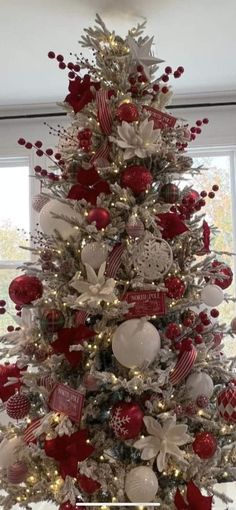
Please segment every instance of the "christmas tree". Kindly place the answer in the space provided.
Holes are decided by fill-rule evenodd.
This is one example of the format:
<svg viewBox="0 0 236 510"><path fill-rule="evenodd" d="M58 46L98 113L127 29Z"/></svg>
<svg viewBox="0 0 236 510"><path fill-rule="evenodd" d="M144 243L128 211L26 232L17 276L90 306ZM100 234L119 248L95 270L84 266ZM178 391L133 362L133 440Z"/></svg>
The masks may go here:
<svg viewBox="0 0 236 510"><path fill-rule="evenodd" d="M210 510L214 508L215 483L235 480L235 434L236 411L235 362L222 354L222 337L236 329L234 320L231 329L219 323L217 306L230 297L224 292L232 281L232 271L210 247L216 229L207 223L204 210L207 200L214 198L219 186L198 192L191 185L191 176L200 175L187 151L188 145L199 134L207 119L199 120L192 126L170 114L167 108L172 96L170 78L180 78L184 70L180 65L175 71L152 53L153 38L143 35L145 23L132 28L124 39L110 32L97 14L95 28L86 29L80 45L93 51L92 60L75 55L75 62L66 63L63 56L50 51L48 56L69 74L69 92L62 104L68 114L68 125L49 128L58 138L56 150L45 148L42 142L18 139L23 148L35 150L38 157L48 156L49 170L37 164L34 176L42 182L42 193L34 198L33 207L39 214L40 229L32 238L32 261L23 265L21 274L10 283L9 294L18 311L18 327L9 327L1 342L2 359L9 358L0 365L0 397L11 421L9 427L2 427L0 448L1 488L4 492L0 499L1 508L8 510L16 503L27 509L32 502L47 501L56 503L61 510L73 510L87 503L152 503L164 510Z"/></svg>

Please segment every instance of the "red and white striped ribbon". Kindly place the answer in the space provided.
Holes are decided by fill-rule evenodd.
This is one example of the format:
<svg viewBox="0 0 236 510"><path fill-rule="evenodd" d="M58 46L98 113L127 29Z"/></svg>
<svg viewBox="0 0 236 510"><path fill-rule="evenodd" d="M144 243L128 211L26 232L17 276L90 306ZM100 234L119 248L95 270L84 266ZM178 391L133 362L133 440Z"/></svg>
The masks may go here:
<svg viewBox="0 0 236 510"><path fill-rule="evenodd" d="M190 351L186 351L182 354L177 363L173 371L170 376L170 381L172 385L176 385L177 384L187 376L190 372L195 362L197 356L197 352L195 348L193 347Z"/></svg>
<svg viewBox="0 0 236 510"><path fill-rule="evenodd" d="M89 313L87 311L83 310L79 310L78 312L77 310L76 317L76 327L80 326L78 325L82 325L84 324L86 320L89 315Z"/></svg>
<svg viewBox="0 0 236 510"><path fill-rule="evenodd" d="M28 444L29 444L36 441L36 438L34 433L40 426L43 418L39 418L34 420L29 425L24 432L23 438L25 443Z"/></svg>
<svg viewBox="0 0 236 510"><path fill-rule="evenodd" d="M112 278L114 278L120 266L121 262L121 257L125 248L122 244L117 244L113 249L108 258L106 266L106 276Z"/></svg>
<svg viewBox="0 0 236 510"><path fill-rule="evenodd" d="M108 91L103 89L99 89L96 94L96 98L98 113L98 118L102 132L107 135L111 134L112 130L112 122L113 122L111 109L108 100L109 102L108 95Z"/></svg>
<svg viewBox="0 0 236 510"><path fill-rule="evenodd" d="M110 149L109 144L106 140L97 150L93 157L91 158L90 163L94 163L99 160L104 160L106 164Z"/></svg>

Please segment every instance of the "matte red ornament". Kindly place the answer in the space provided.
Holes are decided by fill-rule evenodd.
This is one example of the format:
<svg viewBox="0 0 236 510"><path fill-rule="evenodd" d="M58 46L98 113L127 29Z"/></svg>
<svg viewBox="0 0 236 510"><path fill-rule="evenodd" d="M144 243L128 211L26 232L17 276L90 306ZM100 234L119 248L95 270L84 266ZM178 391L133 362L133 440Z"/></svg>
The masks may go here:
<svg viewBox="0 0 236 510"><path fill-rule="evenodd" d="M15 304L19 305L23 305L30 304L31 302L41 298L43 293L43 287L41 281L37 277L28 275L22 275L15 278L11 283L9 287L9 295L11 299Z"/></svg>
<svg viewBox="0 0 236 510"><path fill-rule="evenodd" d="M186 289L185 283L182 281L180 277L173 275L172 275L165 277L164 284L167 289L166 293L167 297L175 299L179 299L183 296Z"/></svg>
<svg viewBox="0 0 236 510"><path fill-rule="evenodd" d="M205 459L210 459L215 453L217 449L217 441L214 435L210 432L199 432L201 433L197 433L194 441L192 444L193 449L196 454L202 459L207 460Z"/></svg>
<svg viewBox="0 0 236 510"><path fill-rule="evenodd" d="M231 284L233 280L233 273L230 267L222 262L215 259L212 263L212 269L226 277L227 278L222 279L220 278L216 278L212 283L218 286L223 290L229 287ZM218 270L218 266L223 266L219 271Z"/></svg>
<svg viewBox="0 0 236 510"><path fill-rule="evenodd" d="M110 425L116 437L123 439L131 439L136 438L140 434L143 427L143 420L144 414L142 410L138 404L133 402L127 402L121 401L114 405L111 411L111 416Z"/></svg>
<svg viewBox="0 0 236 510"><path fill-rule="evenodd" d="M132 103L128 103L124 102L118 107L117 112L116 114L120 121L125 121L129 123L131 123L137 121L139 118L139 114L137 106Z"/></svg>
<svg viewBox="0 0 236 510"><path fill-rule="evenodd" d="M87 222L90 224L94 222L95 222L97 230L100 230L107 227L106 226L110 223L110 214L108 210L104 208L100 207L96 207L98 208L91 209L88 214L87 217Z"/></svg>
<svg viewBox="0 0 236 510"><path fill-rule="evenodd" d="M160 198L166 203L170 203L172 204L178 202L179 196L179 190L178 186L172 183L167 183L163 185L159 191Z"/></svg>
<svg viewBox="0 0 236 510"><path fill-rule="evenodd" d="M22 369L18 368L19 367L15 364L8 364L4 365L0 365L0 397L3 402L7 401L11 396L15 394L16 390L19 390L22 384L20 381L6 386L4 385L8 382L8 378L12 377L21 379L22 372L26 370L26 368Z"/></svg>
<svg viewBox="0 0 236 510"><path fill-rule="evenodd" d="M151 172L145 167L141 166L134 166L136 165L127 167L122 173L121 176L121 186L124 188L129 188L136 196L148 190L153 180Z"/></svg>
<svg viewBox="0 0 236 510"><path fill-rule="evenodd" d="M80 325L79 327L73 328L65 328L60 330L57 334L57 338L51 345L54 352L60 354L64 354L69 363L74 367L81 363L83 356L82 351L70 351L70 345L82 345L85 340L93 337L96 333L91 329L84 325Z"/></svg>
<svg viewBox="0 0 236 510"><path fill-rule="evenodd" d="M19 484L25 481L28 472L28 468L25 462L19 461L15 463L8 467L7 474L7 478L9 483L14 484Z"/></svg>
<svg viewBox="0 0 236 510"><path fill-rule="evenodd" d="M236 423L236 387L234 384L230 384L229 386L220 392L217 399L218 407L218 412L221 417L222 418L227 422L232 423Z"/></svg>
<svg viewBox="0 0 236 510"><path fill-rule="evenodd" d="M86 493L88 494L92 494L96 492L100 489L101 485L99 482L90 478L85 475L79 474L77 478L79 483L80 489Z"/></svg>
<svg viewBox="0 0 236 510"><path fill-rule="evenodd" d="M174 500L175 505L177 510L212 510L212 504L213 496L203 496L199 488L198 488L191 479L187 486L186 496L187 504L185 499L180 492L179 489L177 489Z"/></svg>
<svg viewBox="0 0 236 510"><path fill-rule="evenodd" d="M6 411L9 417L13 418L14 419L22 419L26 417L30 411L31 405L29 398L26 395L17 393L17 394L11 396L8 400L6 406Z"/></svg>
<svg viewBox="0 0 236 510"><path fill-rule="evenodd" d="M49 333L53 333L58 331L63 328L65 323L65 319L63 314L60 310L56 309L52 308L54 309L48 309L43 312L42 315L40 322L43 329Z"/></svg>

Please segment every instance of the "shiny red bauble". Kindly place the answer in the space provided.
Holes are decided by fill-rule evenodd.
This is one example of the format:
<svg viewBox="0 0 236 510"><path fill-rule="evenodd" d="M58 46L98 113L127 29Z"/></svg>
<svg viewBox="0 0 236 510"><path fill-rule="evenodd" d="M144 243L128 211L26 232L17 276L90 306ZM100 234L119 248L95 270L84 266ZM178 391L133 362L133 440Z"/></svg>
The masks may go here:
<svg viewBox="0 0 236 510"><path fill-rule="evenodd" d="M11 283L9 287L9 295L11 299L15 304L20 305L25 305L29 304L33 301L42 297L43 291L43 287L41 281L37 277L28 275L22 275L15 278Z"/></svg>
<svg viewBox="0 0 236 510"><path fill-rule="evenodd" d="M17 393L9 398L6 405L6 411L9 417L13 418L14 419L22 419L27 416L30 410L31 406L30 400L29 399L26 395Z"/></svg>
<svg viewBox="0 0 236 510"><path fill-rule="evenodd" d="M143 427L143 420L144 414L142 410L138 404L133 402L127 402L121 401L114 405L111 411L111 416L110 425L116 437L122 439L131 439L136 438L140 434Z"/></svg>
<svg viewBox="0 0 236 510"><path fill-rule="evenodd" d="M122 172L121 177L121 186L124 188L129 188L136 196L148 190L153 180L152 175L146 167L133 165L128 167Z"/></svg>
<svg viewBox="0 0 236 510"><path fill-rule="evenodd" d="M43 330L49 333L53 333L58 331L63 328L65 323L65 319L63 314L60 310L56 309L52 308L54 309L48 309L43 312L42 315L40 322L41 325Z"/></svg>
<svg viewBox="0 0 236 510"><path fill-rule="evenodd" d="M124 102L118 107L117 112L116 114L120 121L125 121L129 123L131 123L136 121L139 119L139 115L138 108L132 103L128 103Z"/></svg>
<svg viewBox="0 0 236 510"><path fill-rule="evenodd" d="M194 452L202 459L207 460L205 459L210 459L215 453L217 449L217 441L214 435L210 432L199 432L201 433L197 433L194 441L192 445Z"/></svg>
<svg viewBox="0 0 236 510"><path fill-rule="evenodd" d="M87 222L90 224L94 222L95 222L97 230L100 230L106 227L110 222L110 214L108 210L104 208L98 207L97 208L91 209L88 214L87 217Z"/></svg>
<svg viewBox="0 0 236 510"><path fill-rule="evenodd" d="M191 190L184 195L184 201L187 202L188 202L193 204L201 198L199 193L195 190Z"/></svg>
<svg viewBox="0 0 236 510"><path fill-rule="evenodd" d="M217 399L218 408L218 412L221 417L225 421L229 423L236 423L236 387L234 382L232 382L228 387L220 392Z"/></svg>
<svg viewBox="0 0 236 510"><path fill-rule="evenodd" d="M172 204L178 202L179 196L179 187L172 183L166 183L160 188L159 193L161 199L166 203L170 203Z"/></svg>
<svg viewBox="0 0 236 510"><path fill-rule="evenodd" d="M166 293L167 297L174 299L179 299L183 296L186 289L185 283L182 281L180 277L173 275L172 275L165 277L164 284L167 290Z"/></svg>
<svg viewBox="0 0 236 510"><path fill-rule="evenodd" d="M212 263L212 267L217 273L218 266L223 266L219 271L222 275L226 277L227 278L221 279L222 278L217 278L212 282L219 287L224 290L230 286L233 280L233 273L230 267L222 262L218 261L219 260L214 260Z"/></svg>

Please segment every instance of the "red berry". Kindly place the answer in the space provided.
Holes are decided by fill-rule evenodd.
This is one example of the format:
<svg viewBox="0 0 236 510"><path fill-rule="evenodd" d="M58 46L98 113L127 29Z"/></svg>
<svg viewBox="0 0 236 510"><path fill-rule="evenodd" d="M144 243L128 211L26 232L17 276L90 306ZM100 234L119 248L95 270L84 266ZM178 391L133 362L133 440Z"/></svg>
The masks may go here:
<svg viewBox="0 0 236 510"><path fill-rule="evenodd" d="M74 68L74 64L71 62L70 61L67 65L68 69L73 70Z"/></svg>
<svg viewBox="0 0 236 510"><path fill-rule="evenodd" d="M56 58L58 62L63 62L64 61L64 57L63 56L59 54L59 56L58 54Z"/></svg>
<svg viewBox="0 0 236 510"><path fill-rule="evenodd" d="M41 176L45 177L46 175L47 177L47 171L46 170L42 170L41 172Z"/></svg>
<svg viewBox="0 0 236 510"><path fill-rule="evenodd" d="M208 124L209 123L209 119L207 118L205 118L202 120L203 124Z"/></svg>
<svg viewBox="0 0 236 510"><path fill-rule="evenodd" d="M48 177L50 180L54 180L54 173L50 172L49 174L48 172Z"/></svg>
<svg viewBox="0 0 236 510"><path fill-rule="evenodd" d="M54 59L55 57L55 53L53 51L49 51L48 53L48 57L51 59Z"/></svg>
<svg viewBox="0 0 236 510"><path fill-rule="evenodd" d="M138 92L138 88L136 86L132 86L130 90L132 94L136 95Z"/></svg>
<svg viewBox="0 0 236 510"><path fill-rule="evenodd" d="M196 131L196 127L194 126L190 128L190 132L193 133L197 132Z"/></svg>
<svg viewBox="0 0 236 510"><path fill-rule="evenodd" d="M56 153L54 156L54 157L56 160L60 160L61 158L61 154L60 153Z"/></svg>
<svg viewBox="0 0 236 510"><path fill-rule="evenodd" d="M28 142L25 144L25 148L30 149L32 148L32 143Z"/></svg>
<svg viewBox="0 0 236 510"><path fill-rule="evenodd" d="M43 156L43 154L44 154L42 150L38 149L36 152L36 155L39 157Z"/></svg>
<svg viewBox="0 0 236 510"><path fill-rule="evenodd" d="M208 317L206 312L202 311L199 313L199 317L201 321L207 319Z"/></svg>
<svg viewBox="0 0 236 510"><path fill-rule="evenodd" d="M14 331L14 326L10 325L7 327L7 331L10 332Z"/></svg>
<svg viewBox="0 0 236 510"><path fill-rule="evenodd" d="M207 192L203 190L204 191L201 191L200 195L202 196L200 197L204 197L203 198L207 196Z"/></svg>
<svg viewBox="0 0 236 510"><path fill-rule="evenodd" d="M212 190L216 192L217 191L219 190L219 186L216 184L212 186Z"/></svg>
<svg viewBox="0 0 236 510"><path fill-rule="evenodd" d="M41 148L43 144L41 144L43 143L39 140L34 143L34 144L37 148Z"/></svg>
<svg viewBox="0 0 236 510"><path fill-rule="evenodd" d="M198 203L200 206L200 207L204 207L206 204L205 200L204 199L200 199Z"/></svg>
<svg viewBox="0 0 236 510"><path fill-rule="evenodd" d="M138 65L137 67L137 71L141 73L142 73L144 69L142 65Z"/></svg>
<svg viewBox="0 0 236 510"><path fill-rule="evenodd" d="M74 64L74 71L79 72L80 71L80 67L79 64Z"/></svg>
<svg viewBox="0 0 236 510"><path fill-rule="evenodd" d="M60 62L58 67L61 69L65 69L66 68L66 64L64 62Z"/></svg>
<svg viewBox="0 0 236 510"><path fill-rule="evenodd" d="M181 75L181 74L177 69L173 74L175 78L179 78Z"/></svg>
<svg viewBox="0 0 236 510"><path fill-rule="evenodd" d="M74 79L75 77L75 73L72 71L71 70L68 74L68 76L70 79Z"/></svg>
<svg viewBox="0 0 236 510"><path fill-rule="evenodd" d="M136 83L136 78L131 76L130 78L129 76L129 82L132 86L133 85Z"/></svg>
<svg viewBox="0 0 236 510"><path fill-rule="evenodd" d="M0 307L4 307L6 305L6 301L4 300L0 300Z"/></svg>
<svg viewBox="0 0 236 510"><path fill-rule="evenodd" d="M213 199L215 197L215 193L212 191L208 193L208 197L211 199Z"/></svg>
<svg viewBox="0 0 236 510"><path fill-rule="evenodd" d="M38 165L37 164L34 168L34 169L36 173L40 173L42 169L42 167Z"/></svg>
<svg viewBox="0 0 236 510"><path fill-rule="evenodd" d="M207 318L203 320L202 319L202 324L205 326L207 326L211 324L211 321Z"/></svg>
<svg viewBox="0 0 236 510"><path fill-rule="evenodd" d="M217 309L213 308L210 312L210 315L214 318L218 317L219 315L219 311Z"/></svg>
<svg viewBox="0 0 236 510"><path fill-rule="evenodd" d="M179 66L177 69L178 72L179 70L179 73L182 73L180 74L184 73L184 67L183 66Z"/></svg>
<svg viewBox="0 0 236 510"><path fill-rule="evenodd" d="M153 90L156 92L158 92L160 89L159 83L158 85L157 83L153 85Z"/></svg>
<svg viewBox="0 0 236 510"><path fill-rule="evenodd" d="M202 336L198 334L198 335L195 336L195 342L196 344L200 344L203 343L203 337Z"/></svg>
<svg viewBox="0 0 236 510"><path fill-rule="evenodd" d="M183 321L183 325L186 327L190 327L192 324L192 320L189 318L185 318Z"/></svg>
<svg viewBox="0 0 236 510"><path fill-rule="evenodd" d="M182 340L181 350L184 351L188 351L192 350L192 344L193 346L192 340L191 338L187 338Z"/></svg>
<svg viewBox="0 0 236 510"><path fill-rule="evenodd" d="M161 92L165 94L169 91L168 87L164 86L165 87L162 87L161 91L163 91Z"/></svg>
<svg viewBox="0 0 236 510"><path fill-rule="evenodd" d="M24 138L19 138L18 140L18 144L23 145L25 145L26 142Z"/></svg>
<svg viewBox="0 0 236 510"><path fill-rule="evenodd" d="M168 65L165 69L165 73L167 74L171 74L172 72L172 68L169 66Z"/></svg>
<svg viewBox="0 0 236 510"><path fill-rule="evenodd" d="M6 309L4 308L0 308L0 315L2 315L6 313Z"/></svg>
<svg viewBox="0 0 236 510"><path fill-rule="evenodd" d="M15 309L18 311L20 311L22 308L22 306L20 305L15 305Z"/></svg>
<svg viewBox="0 0 236 510"><path fill-rule="evenodd" d="M169 80L169 76L166 74L164 74L161 79L162 79L163 82L168 82Z"/></svg>
<svg viewBox="0 0 236 510"><path fill-rule="evenodd" d="M196 125L199 126L203 125L202 124L202 121L200 119L196 121Z"/></svg>
<svg viewBox="0 0 236 510"><path fill-rule="evenodd" d="M173 340L180 335L181 331L179 325L175 323L169 323L166 328L165 334L167 338Z"/></svg>
<svg viewBox="0 0 236 510"><path fill-rule="evenodd" d="M181 350L182 346L182 342L180 341L178 341L174 343L174 348L179 351Z"/></svg>
<svg viewBox="0 0 236 510"><path fill-rule="evenodd" d="M197 135L198 133L198 135L201 134L202 131L201 128L197 127L195 131Z"/></svg>
<svg viewBox="0 0 236 510"><path fill-rule="evenodd" d="M49 148L47 149L45 150L47 151L45 151L48 156L54 155L53 154L53 150Z"/></svg>
<svg viewBox="0 0 236 510"><path fill-rule="evenodd" d="M202 324L198 324L197 326L196 324L195 331L198 333L202 333L204 329L203 325Z"/></svg>

